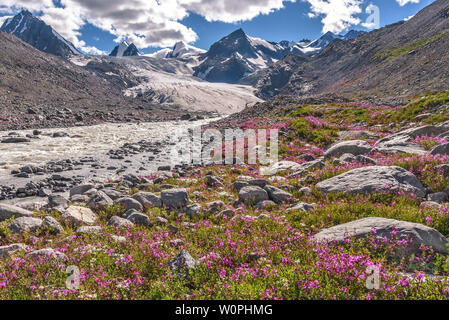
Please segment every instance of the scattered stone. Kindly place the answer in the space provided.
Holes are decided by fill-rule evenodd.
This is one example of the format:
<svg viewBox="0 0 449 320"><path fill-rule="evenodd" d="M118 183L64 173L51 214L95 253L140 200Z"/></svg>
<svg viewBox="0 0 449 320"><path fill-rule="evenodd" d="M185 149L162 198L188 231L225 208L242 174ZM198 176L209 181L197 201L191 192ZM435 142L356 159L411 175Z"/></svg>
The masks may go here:
<svg viewBox="0 0 449 320"><path fill-rule="evenodd" d="M264 190L267 191L269 198L273 201L278 204L284 203L293 201L292 200L292 195L289 193L283 190L273 186L269 185L265 186Z"/></svg>
<svg viewBox="0 0 449 320"><path fill-rule="evenodd" d="M53 259L57 261L59 263L63 263L68 260L67 256L66 255L51 248L45 248L47 249L42 249L31 252L27 254L27 257L37 262L42 261L48 260L49 259Z"/></svg>
<svg viewBox="0 0 449 320"><path fill-rule="evenodd" d="M141 225L147 227L152 227L152 225L150 221L150 218L146 215L138 212L134 212L128 216L127 219L133 223L137 225Z"/></svg>
<svg viewBox="0 0 449 320"><path fill-rule="evenodd" d="M113 201L107 194L102 191L98 191L88 200L87 205L90 209L95 211L102 210L107 207L113 205Z"/></svg>
<svg viewBox="0 0 449 320"><path fill-rule="evenodd" d="M86 192L96 187L92 184L83 184L85 185L80 185L72 188L69 192L71 198L76 195L82 195Z"/></svg>
<svg viewBox="0 0 449 320"><path fill-rule="evenodd" d="M326 192L337 192L360 193L370 193L384 190L393 191L401 190L408 193L414 193L419 197L423 197L426 195L426 191L419 180L410 172L400 167L394 166L372 166L370 167L366 167L358 168L329 179L323 181L317 184L316 187L319 191Z"/></svg>
<svg viewBox="0 0 449 320"><path fill-rule="evenodd" d="M427 196L427 200L430 201L438 203L446 202L448 199L448 195L444 192L439 192L435 193L429 194Z"/></svg>
<svg viewBox="0 0 449 320"><path fill-rule="evenodd" d="M18 233L21 234L25 232L31 233L35 233L39 231L41 227L43 222L41 219L30 217L20 217L16 219L9 225L9 229L14 233Z"/></svg>
<svg viewBox="0 0 449 320"><path fill-rule="evenodd" d="M78 235L89 234L100 234L101 232L101 226L81 226L76 230L76 234Z"/></svg>
<svg viewBox="0 0 449 320"><path fill-rule="evenodd" d="M249 180L248 183L250 185L257 186L261 188L263 188L268 185L270 185L270 182L268 180L264 179L251 179L253 180Z"/></svg>
<svg viewBox="0 0 449 320"><path fill-rule="evenodd" d="M52 194L48 196L48 203L51 209L52 208L59 207L64 208L69 204L69 200L64 197L60 195L54 194Z"/></svg>
<svg viewBox="0 0 449 320"><path fill-rule="evenodd" d="M276 206L276 203L270 200L265 200L260 202L255 205L255 208L260 210L264 209L268 209Z"/></svg>
<svg viewBox="0 0 449 320"><path fill-rule="evenodd" d="M18 243L14 244L12 244L0 247L0 258L6 258L10 257L15 253L19 251L24 251L28 249L28 246L24 244Z"/></svg>
<svg viewBox="0 0 449 320"><path fill-rule="evenodd" d="M154 207L162 207L162 203L161 198L152 193L148 192L138 192L131 197L136 200L142 205L144 209L146 209Z"/></svg>
<svg viewBox="0 0 449 320"><path fill-rule="evenodd" d="M370 217L335 226L321 231L314 236L318 240L324 240L332 242L337 241L342 241L348 238L363 238L372 235L381 240L385 238L390 239L395 232L397 238L403 240L410 240L405 247L401 247L397 255L402 256L419 253L419 249L421 245L430 246L437 252L445 254L447 253L446 245L449 243L447 239L435 229L420 224L397 220L374 217Z"/></svg>
<svg viewBox="0 0 449 320"><path fill-rule="evenodd" d="M435 155L439 154L444 155L449 155L449 143L445 143L434 147L430 152L431 155Z"/></svg>
<svg viewBox="0 0 449 320"><path fill-rule="evenodd" d="M169 262L169 266L173 273L174 274L187 276L191 271L195 269L197 262L190 254L190 253L185 250L182 250L174 259Z"/></svg>
<svg viewBox="0 0 449 320"><path fill-rule="evenodd" d="M255 186L246 186L241 189L239 193L239 201L245 203L253 204L257 204L257 203L265 200L269 200L268 193L263 189L259 187Z"/></svg>
<svg viewBox="0 0 449 320"><path fill-rule="evenodd" d="M128 228L134 226L134 223L127 219L116 216L114 216L110 218L107 224L116 228Z"/></svg>
<svg viewBox="0 0 449 320"><path fill-rule="evenodd" d="M232 184L232 188L239 192L243 187L249 186L249 183L244 181L237 181Z"/></svg>
<svg viewBox="0 0 449 320"><path fill-rule="evenodd" d="M97 221L97 216L93 213L91 209L83 207L77 206L69 206L65 211L62 216L63 219L71 222L78 225L87 224L93 224Z"/></svg>
<svg viewBox="0 0 449 320"><path fill-rule="evenodd" d="M193 219L200 216L201 210L202 209L200 205L197 203L190 205L186 207L186 215L191 219Z"/></svg>
<svg viewBox="0 0 449 320"><path fill-rule="evenodd" d="M50 216L45 216L43 220L42 226L46 228L50 233L55 235L63 232L63 228L61 225L54 217Z"/></svg>
<svg viewBox="0 0 449 320"><path fill-rule="evenodd" d="M224 207L224 203L221 201L215 201L211 202L206 205L207 209L207 213L210 215L214 214L220 211L221 208Z"/></svg>
<svg viewBox="0 0 449 320"><path fill-rule="evenodd" d="M16 206L5 204L0 204L0 221L3 221L14 217L18 218L19 217L29 217L33 215L33 213L32 212Z"/></svg>
<svg viewBox="0 0 449 320"><path fill-rule="evenodd" d="M141 203L136 200L132 198L126 197L125 197L117 200L117 204L118 204L127 210L134 209L138 211L143 211L143 207Z"/></svg>
<svg viewBox="0 0 449 320"><path fill-rule="evenodd" d="M187 192L185 188L179 188L177 189L165 190L161 192L161 198L163 205L169 208L170 209L179 209L187 206L189 200Z"/></svg>
<svg viewBox="0 0 449 320"><path fill-rule="evenodd" d="M330 159L328 158L340 156L346 153L352 154L353 156L366 154L370 152L372 148L368 142L361 140L351 140L349 141L345 141L337 143L331 147L326 151L324 155L325 159Z"/></svg>
<svg viewBox="0 0 449 320"><path fill-rule="evenodd" d="M310 211L315 209L316 208L316 204L315 203L311 204L306 203L302 202L301 202L292 207L287 209L287 211L299 210L300 211Z"/></svg>
<svg viewBox="0 0 449 320"><path fill-rule="evenodd" d="M442 205L436 202L430 201L425 201L420 204L420 208L427 209L439 210L440 209L443 207Z"/></svg>

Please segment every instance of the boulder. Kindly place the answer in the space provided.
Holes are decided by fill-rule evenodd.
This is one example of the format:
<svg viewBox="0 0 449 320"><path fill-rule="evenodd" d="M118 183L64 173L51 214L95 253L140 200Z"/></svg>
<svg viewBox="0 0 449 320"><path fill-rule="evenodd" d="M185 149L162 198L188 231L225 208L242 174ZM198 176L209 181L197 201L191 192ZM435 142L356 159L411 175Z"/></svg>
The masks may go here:
<svg viewBox="0 0 449 320"><path fill-rule="evenodd" d="M122 218L117 216L114 216L110 218L107 224L116 228L126 228L134 226L134 223L127 219Z"/></svg>
<svg viewBox="0 0 449 320"><path fill-rule="evenodd" d="M138 192L131 197L136 200L146 209L154 207L162 207L162 203L161 198L152 193L148 192Z"/></svg>
<svg viewBox="0 0 449 320"><path fill-rule="evenodd" d="M63 228L61 225L54 217L50 216L45 216L43 220L42 227L44 227L52 234L59 234L63 232Z"/></svg>
<svg viewBox="0 0 449 320"><path fill-rule="evenodd" d="M337 143L332 146L326 151L324 155L325 159L328 159L332 157L338 157L344 154L351 154L355 156L360 155L366 154L370 152L372 148L368 142L361 140L351 140L349 141L344 141Z"/></svg>
<svg viewBox="0 0 449 320"><path fill-rule="evenodd" d="M101 210L109 206L113 206L113 200L105 193L101 191L97 191L89 200L86 205L92 210Z"/></svg>
<svg viewBox="0 0 449 320"><path fill-rule="evenodd" d="M172 260L169 262L169 266L172 272L173 273L177 275L182 275L186 276L190 273L189 272L195 269L197 264L197 261L192 257L188 251L184 250L183 250Z"/></svg>
<svg viewBox="0 0 449 320"><path fill-rule="evenodd" d="M241 189L239 193L239 201L244 203L255 204L265 200L269 200L268 193L263 189L257 186L246 186Z"/></svg>
<svg viewBox="0 0 449 320"><path fill-rule="evenodd" d="M445 143L445 144L438 145L433 148L430 152L431 155L435 155L439 154L444 155L449 155L449 143Z"/></svg>
<svg viewBox="0 0 449 320"><path fill-rule="evenodd" d="M24 244L18 243L16 244L12 244L0 247L0 258L5 258L9 257L15 253L19 251L26 250L28 249L28 246Z"/></svg>
<svg viewBox="0 0 449 320"><path fill-rule="evenodd" d="M83 185L79 185L74 187L69 191L70 197L72 197L76 195L82 195L86 192L96 187L92 184L85 184Z"/></svg>
<svg viewBox="0 0 449 320"><path fill-rule="evenodd" d="M265 191L267 191L269 198L273 201L278 204L289 202L291 202L293 196L289 193L283 190L273 186L267 185L264 188Z"/></svg>
<svg viewBox="0 0 449 320"><path fill-rule="evenodd" d="M425 197L426 191L420 181L410 172L400 167L394 166L372 166L366 167L358 168L342 174L323 181L317 184L316 187L319 191L326 192L366 193L371 193L387 189L390 191L394 191L401 190L407 193L413 193L420 197Z"/></svg>
<svg viewBox="0 0 449 320"><path fill-rule="evenodd" d="M138 211L143 211L143 207L141 203L136 200L132 198L126 197L125 197L117 200L117 204L119 204L119 205L127 210L134 209Z"/></svg>
<svg viewBox="0 0 449 320"><path fill-rule="evenodd" d="M41 229L43 222L41 219L30 217L20 217L16 219L9 225L9 229L14 233L18 233L21 234L25 232L34 233L35 233Z"/></svg>
<svg viewBox="0 0 449 320"><path fill-rule="evenodd" d="M76 230L76 234L78 235L89 234L99 234L101 231L101 226L81 226Z"/></svg>
<svg viewBox="0 0 449 320"><path fill-rule="evenodd" d="M0 221L4 221L13 217L19 218L17 217L29 217L33 215L33 213L32 212L16 206L5 204L0 204Z"/></svg>
<svg viewBox="0 0 449 320"><path fill-rule="evenodd" d="M170 209L179 209L187 206L189 199L186 188L179 188L177 189L164 190L161 192L161 196L162 204Z"/></svg>
<svg viewBox="0 0 449 320"><path fill-rule="evenodd" d="M447 202L448 200L448 195L444 192L439 192L435 193L429 194L427 196L427 200L430 201L438 203Z"/></svg>
<svg viewBox="0 0 449 320"><path fill-rule="evenodd" d="M92 224L96 222L97 218L96 214L92 212L92 210L88 208L76 206L69 206L65 211L62 216L63 219L71 222L78 225L87 224Z"/></svg>
<svg viewBox="0 0 449 320"><path fill-rule="evenodd" d="M201 212L201 208L200 204L196 203L191 205L190 205L186 207L186 215L191 219L196 218L194 217L199 217Z"/></svg>
<svg viewBox="0 0 449 320"><path fill-rule="evenodd" d="M63 253L53 250L55 249L49 248L45 248L47 249L42 249L31 252L27 254L27 257L37 262L42 261L48 261L49 259L53 259L57 261L59 263L63 263L68 260L67 256Z"/></svg>
<svg viewBox="0 0 449 320"><path fill-rule="evenodd" d="M449 242L443 235L436 230L427 226L420 224L390 219L375 217L370 217L339 225L321 231L314 237L319 241L324 240L329 242L342 241L348 238L363 238L371 235L381 240L385 238L389 239L393 237L399 240L405 239L410 240L405 247L401 248L400 256L402 256L419 253L419 249L421 245L430 246L437 252L446 254L447 250L446 246Z"/></svg>
<svg viewBox="0 0 449 320"><path fill-rule="evenodd" d="M152 225L148 216L144 214L136 212L134 212L127 217L128 220L137 225L143 225L141 226L151 227Z"/></svg>
<svg viewBox="0 0 449 320"><path fill-rule="evenodd" d="M302 202L297 204L292 207L288 208L287 211L291 211L295 210L302 211L310 211L315 209L316 208L316 204L314 203L310 204Z"/></svg>

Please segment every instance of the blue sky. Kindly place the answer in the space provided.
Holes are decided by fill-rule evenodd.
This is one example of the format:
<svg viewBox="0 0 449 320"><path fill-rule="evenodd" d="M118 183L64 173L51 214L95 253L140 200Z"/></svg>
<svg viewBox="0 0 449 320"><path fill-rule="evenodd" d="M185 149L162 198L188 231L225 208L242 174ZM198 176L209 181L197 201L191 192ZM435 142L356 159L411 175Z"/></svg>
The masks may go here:
<svg viewBox="0 0 449 320"><path fill-rule="evenodd" d="M128 38L136 43L143 53L151 53L182 39L199 48L207 49L216 41L240 27L249 35L272 41L290 40L298 41L304 38L314 39L320 36L322 32L328 30L338 33L343 33L350 29L369 30L362 25L370 15L364 11L370 4L379 7L380 26L384 26L410 17L426 6L434 0L261 0L230 0L198 0L196 5L186 5L187 0L162 0L151 7L151 0L142 0L142 8L128 8L113 10L114 2L118 5L121 1L109 0L83 0L41 0L2 0L0 7L0 17L12 16L23 6L40 16L60 33L77 46L86 52L110 52L119 40ZM167 1L160 7L158 5L163 1Z"/></svg>

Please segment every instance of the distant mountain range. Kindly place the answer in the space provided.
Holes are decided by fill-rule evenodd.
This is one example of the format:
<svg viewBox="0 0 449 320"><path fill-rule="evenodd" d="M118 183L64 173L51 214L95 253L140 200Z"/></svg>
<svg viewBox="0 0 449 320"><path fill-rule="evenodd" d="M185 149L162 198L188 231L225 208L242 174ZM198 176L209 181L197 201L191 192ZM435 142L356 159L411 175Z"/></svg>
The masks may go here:
<svg viewBox="0 0 449 320"><path fill-rule="evenodd" d="M289 55L259 73L256 81L257 95L265 100L277 95L316 95L332 93L355 99L365 98L373 101L403 104L411 96L431 91L444 91L449 89L449 0L437 0L406 21L402 21L361 35L349 41L334 40L319 53L311 56L297 55Z"/></svg>
<svg viewBox="0 0 449 320"><path fill-rule="evenodd" d="M195 68L195 75L205 80L213 82L217 82L238 83L241 79L269 66L283 58L288 54L293 53L304 55L316 53L321 51L335 39L349 40L354 38L364 32L358 31L351 31L345 35L340 36L329 32L318 39L314 41L293 42L283 41L279 43L273 42L269 42L265 40L249 36L241 29L239 29L213 44L207 53L202 56L203 61L199 66Z"/></svg>
<svg viewBox="0 0 449 320"><path fill-rule="evenodd" d="M175 59L187 59L194 58L199 62L195 69L195 76L211 82L238 83L241 79L269 66L281 59L289 53L294 53L308 55L318 53L336 39L349 40L364 32L358 31L351 31L345 35L336 35L329 32L314 41L305 41L295 42L291 41L269 42L262 39L247 36L241 28L213 44L208 51L194 47L182 41L175 44L174 48L166 48L146 56L154 58ZM38 18L33 16L29 11L24 10L14 17L6 20L0 29L0 31L13 34L31 45L44 52L67 58L73 55L81 54L72 44L61 36L50 26ZM142 55L134 44L124 41L113 49L109 56L120 57L131 57Z"/></svg>
<svg viewBox="0 0 449 320"><path fill-rule="evenodd" d="M29 11L23 10L14 17L6 20L1 27L0 31L12 34L35 47L36 48L41 51L66 58L71 56L80 54L80 52L75 48L73 44L68 41L58 34L54 29L38 18L33 16Z"/></svg>

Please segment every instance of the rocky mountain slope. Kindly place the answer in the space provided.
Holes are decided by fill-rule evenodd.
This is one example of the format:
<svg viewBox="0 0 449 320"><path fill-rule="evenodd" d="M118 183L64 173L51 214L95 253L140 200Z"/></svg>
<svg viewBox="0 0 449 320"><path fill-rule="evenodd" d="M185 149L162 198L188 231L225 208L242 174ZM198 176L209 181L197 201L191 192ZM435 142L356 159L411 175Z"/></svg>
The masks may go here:
<svg viewBox="0 0 449 320"><path fill-rule="evenodd" d="M60 125L66 121L72 124L76 122L89 122L103 120L122 120L128 118L140 119L155 118L159 116L166 116L179 117L179 109L173 110L170 114L170 109L148 103L138 98L131 99L123 96L123 90L138 84L138 79L126 70L121 69L121 78L113 77L106 75L110 70L101 70L98 66L92 65L86 68L72 63L66 60L40 51L16 37L6 33L0 32L0 111L2 128L12 128L26 126L48 126L54 123Z"/></svg>
<svg viewBox="0 0 449 320"><path fill-rule="evenodd" d="M321 52L313 56L289 55L273 65L261 75L258 81L258 95L264 99L279 94L309 95L313 94L334 93L353 98L363 97L381 102L399 103L408 101L408 97L428 91L447 90L449 86L447 81L449 74L448 64L449 60L448 46L449 42L449 3L445 0L437 0L407 21L396 23L360 36L348 41L335 40Z"/></svg>
<svg viewBox="0 0 449 320"><path fill-rule="evenodd" d="M65 58L74 55L81 54L73 45L73 44L66 40L60 35L50 26L38 18L33 16L29 11L23 9L19 14L12 18L7 19L0 28L0 31L7 33L11 33L41 51Z"/></svg>

